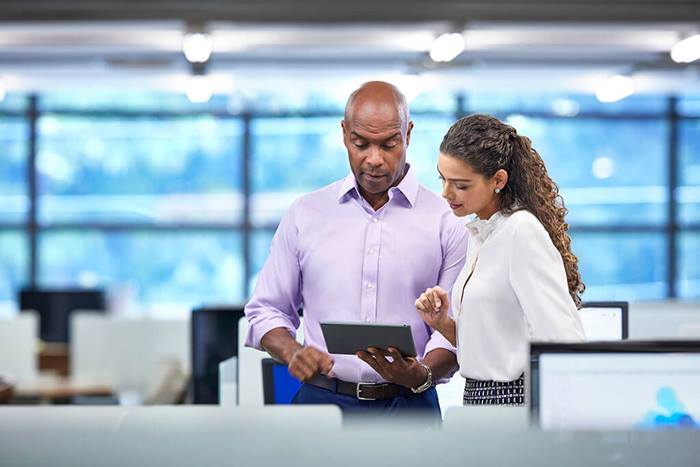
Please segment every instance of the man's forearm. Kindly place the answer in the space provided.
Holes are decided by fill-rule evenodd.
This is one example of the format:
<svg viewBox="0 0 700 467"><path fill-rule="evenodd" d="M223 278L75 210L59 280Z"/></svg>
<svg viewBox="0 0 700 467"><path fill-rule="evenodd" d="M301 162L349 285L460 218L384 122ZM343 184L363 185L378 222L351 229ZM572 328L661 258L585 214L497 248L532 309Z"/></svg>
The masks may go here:
<svg viewBox="0 0 700 467"><path fill-rule="evenodd" d="M452 373L457 367L457 360L455 354L448 350L443 348L437 348L430 351L423 360L423 363L430 367L433 374L433 381L443 378Z"/></svg>
<svg viewBox="0 0 700 467"><path fill-rule="evenodd" d="M302 347L290 334L286 328L281 327L279 328L275 328L266 333L261 340L262 347L274 358L286 364L290 363L292 357L297 350Z"/></svg>
<svg viewBox="0 0 700 467"><path fill-rule="evenodd" d="M448 315L442 324L435 329L439 332L450 342L450 344L456 347L456 323L454 319Z"/></svg>

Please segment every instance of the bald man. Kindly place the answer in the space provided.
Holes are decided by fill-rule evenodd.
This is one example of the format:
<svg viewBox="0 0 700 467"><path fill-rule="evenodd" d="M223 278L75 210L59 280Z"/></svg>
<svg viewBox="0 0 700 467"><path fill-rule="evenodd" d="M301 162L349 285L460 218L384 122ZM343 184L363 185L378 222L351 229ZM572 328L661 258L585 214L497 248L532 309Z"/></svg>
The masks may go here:
<svg viewBox="0 0 700 467"><path fill-rule="evenodd" d="M415 311L414 298L436 283L446 290L451 288L464 262L466 247L466 230L442 199L418 183L405 157L413 126L404 96L393 85L383 82L368 82L352 93L348 100L341 126L351 172L347 177L295 201L283 218L273 239L269 255L260 273L256 288L245 310L250 325L246 345L263 350L289 365L289 371L304 383L292 401L301 404L336 404L345 412L371 409L389 411L424 409L439 417L440 411L434 384L453 374L456 368L455 350L444 337L428 328ZM368 349L353 355L328 355L320 326L322 321L345 321L410 325L419 358L405 358L395 349ZM293 336L301 321L297 312L303 305L305 345L300 345Z"/></svg>

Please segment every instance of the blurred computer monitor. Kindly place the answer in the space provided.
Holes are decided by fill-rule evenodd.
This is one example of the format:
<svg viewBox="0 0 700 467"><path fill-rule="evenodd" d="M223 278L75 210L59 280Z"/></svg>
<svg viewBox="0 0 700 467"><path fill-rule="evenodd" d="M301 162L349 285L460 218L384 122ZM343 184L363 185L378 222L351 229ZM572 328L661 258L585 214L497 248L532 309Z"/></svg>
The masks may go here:
<svg viewBox="0 0 700 467"><path fill-rule="evenodd" d="M300 387L302 383L289 373L287 365L270 358L262 359L263 384L264 398L264 404L290 404L294 396Z"/></svg>
<svg viewBox="0 0 700 467"><path fill-rule="evenodd" d="M106 292L102 290L68 289L22 289L19 293L19 307L21 311L35 310L39 317L39 336L42 341L54 343L70 343L69 321L71 313L76 310L94 312L105 312L107 308Z"/></svg>
<svg viewBox="0 0 700 467"><path fill-rule="evenodd" d="M677 428L700 428L700 341L613 341L580 343L533 343L530 348L529 397L531 421L542 429L601 430L647 430Z"/></svg>
<svg viewBox="0 0 700 467"><path fill-rule="evenodd" d="M587 341L605 341L622 340L628 338L628 312L629 306L628 302L620 301L614 301L612 302L585 302L580 310L580 315L586 335Z"/></svg>
<svg viewBox="0 0 700 467"><path fill-rule="evenodd" d="M219 365L222 361L238 356L238 323L240 318L244 316L244 308L239 306L217 306L215 307L201 307L193 310L191 316L191 357L193 400L194 404L219 404Z"/></svg>

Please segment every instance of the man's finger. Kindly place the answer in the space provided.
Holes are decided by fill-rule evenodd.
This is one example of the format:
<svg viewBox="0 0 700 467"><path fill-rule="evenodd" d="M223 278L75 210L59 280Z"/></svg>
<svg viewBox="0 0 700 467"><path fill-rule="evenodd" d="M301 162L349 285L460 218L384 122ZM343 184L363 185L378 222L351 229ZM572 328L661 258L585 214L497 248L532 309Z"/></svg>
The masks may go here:
<svg viewBox="0 0 700 467"><path fill-rule="evenodd" d="M358 351L356 354L360 359L366 363L373 369L378 373L383 376L382 372L383 370L378 366L376 361L374 357L368 353L363 351Z"/></svg>
<svg viewBox="0 0 700 467"><path fill-rule="evenodd" d="M309 365L305 362L297 360L290 366L290 371L297 377L303 381L311 377L316 373L315 368Z"/></svg>
<svg viewBox="0 0 700 467"><path fill-rule="evenodd" d="M334 364L333 358L329 355L322 352L319 352L318 359L318 364L319 368L323 369L326 373L330 372Z"/></svg>
<svg viewBox="0 0 700 467"><path fill-rule="evenodd" d="M403 356L399 350L393 347L389 347L388 352L392 358L394 363L398 363L400 365L405 365L406 363L405 358L404 360Z"/></svg>
<svg viewBox="0 0 700 467"><path fill-rule="evenodd" d="M389 355L387 351L383 349L378 349L371 346L368 350L373 357L378 367L382 368L382 374L386 374L390 369L391 361L387 360L386 355Z"/></svg>

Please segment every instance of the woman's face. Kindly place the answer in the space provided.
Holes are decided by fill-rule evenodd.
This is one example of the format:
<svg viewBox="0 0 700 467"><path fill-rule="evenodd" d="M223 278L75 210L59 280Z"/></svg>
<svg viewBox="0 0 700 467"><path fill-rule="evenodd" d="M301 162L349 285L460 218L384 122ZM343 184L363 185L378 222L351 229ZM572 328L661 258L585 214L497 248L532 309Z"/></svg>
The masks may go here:
<svg viewBox="0 0 700 467"><path fill-rule="evenodd" d="M459 159L440 153L438 160L438 170L443 187L442 195L448 202L455 215L461 217L475 213L482 219L489 219L498 209L497 194L493 191L499 186L495 176L490 179L474 171L469 164Z"/></svg>

